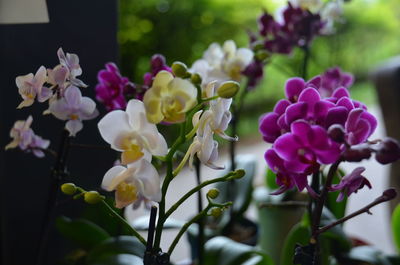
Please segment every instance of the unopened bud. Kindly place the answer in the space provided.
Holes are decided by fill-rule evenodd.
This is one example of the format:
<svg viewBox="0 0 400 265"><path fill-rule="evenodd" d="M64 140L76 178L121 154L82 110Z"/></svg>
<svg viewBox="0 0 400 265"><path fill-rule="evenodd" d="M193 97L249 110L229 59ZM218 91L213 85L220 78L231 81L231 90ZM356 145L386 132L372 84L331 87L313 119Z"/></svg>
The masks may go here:
<svg viewBox="0 0 400 265"><path fill-rule="evenodd" d="M263 61L269 57L271 55L265 50L258 50L255 54L255 58L259 61Z"/></svg>
<svg viewBox="0 0 400 265"><path fill-rule="evenodd" d="M85 202L89 203L90 204L94 204L98 203L104 199L104 196L100 195L97 191L89 191L84 194L84 198Z"/></svg>
<svg viewBox="0 0 400 265"><path fill-rule="evenodd" d="M216 199L219 195L219 193L220 193L218 189L214 188L212 189L210 189L207 193L207 197L208 197L212 199Z"/></svg>
<svg viewBox="0 0 400 265"><path fill-rule="evenodd" d="M173 72L175 76L183 78L187 77L187 67L184 63L180 62L174 62L171 67Z"/></svg>
<svg viewBox="0 0 400 265"><path fill-rule="evenodd" d="M390 188L386 190L385 190L382 195L386 200L390 200L394 199L397 195L397 193L395 189L394 188Z"/></svg>
<svg viewBox="0 0 400 265"><path fill-rule="evenodd" d="M213 208L212 207L210 214L212 216L216 218L220 217L222 213L222 209L217 207Z"/></svg>
<svg viewBox="0 0 400 265"><path fill-rule="evenodd" d="M345 161L352 162L359 162L365 159L369 159L371 156L371 152L372 152L368 145L361 145L357 146L354 146L348 149L344 152L342 156Z"/></svg>
<svg viewBox="0 0 400 265"><path fill-rule="evenodd" d="M227 81L223 83L218 87L217 92L218 95L223 98L231 98L235 96L239 90L240 86L239 83L238 83L234 81Z"/></svg>
<svg viewBox="0 0 400 265"><path fill-rule="evenodd" d="M234 171L232 177L231 175L230 179L238 179L242 178L245 174L245 171L243 169L239 169Z"/></svg>
<svg viewBox="0 0 400 265"><path fill-rule="evenodd" d="M375 158L379 163L383 164L387 164L392 163L400 159L400 145L395 139L387 137L389 138L386 138L378 145L376 153Z"/></svg>
<svg viewBox="0 0 400 265"><path fill-rule="evenodd" d="M76 193L77 189L78 188L74 185L76 184L70 183L65 183L61 185L61 190L64 194L69 195L74 195Z"/></svg>
<svg viewBox="0 0 400 265"><path fill-rule="evenodd" d="M343 126L342 126L338 124L333 124L335 125L330 126L328 130L328 134L330 138L334 141L339 143L343 143L345 140L345 132Z"/></svg>
<svg viewBox="0 0 400 265"><path fill-rule="evenodd" d="M201 84L202 80L201 76L197 73L195 73L191 75L191 82L196 85Z"/></svg>

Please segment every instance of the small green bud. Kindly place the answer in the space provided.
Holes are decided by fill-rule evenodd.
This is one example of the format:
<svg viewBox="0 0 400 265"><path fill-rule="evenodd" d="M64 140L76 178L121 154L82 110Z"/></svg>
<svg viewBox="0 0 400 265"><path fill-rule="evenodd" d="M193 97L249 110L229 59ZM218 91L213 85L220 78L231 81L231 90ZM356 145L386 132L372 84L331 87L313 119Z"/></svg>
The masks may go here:
<svg viewBox="0 0 400 265"><path fill-rule="evenodd" d="M233 179L238 179L242 178L245 174L245 171L242 169L237 169L239 170L235 170L234 173L230 178Z"/></svg>
<svg viewBox="0 0 400 265"><path fill-rule="evenodd" d="M209 197L211 199L216 199L219 195L220 191L218 189L214 188L212 189L210 189L207 193L207 197Z"/></svg>
<svg viewBox="0 0 400 265"><path fill-rule="evenodd" d="M77 189L78 188L74 185L76 184L70 183L65 183L61 185L61 190L64 194L69 195L74 195L76 193Z"/></svg>
<svg viewBox="0 0 400 265"><path fill-rule="evenodd" d="M271 55L265 50L258 50L255 55L255 57L258 59L256 60L263 61L269 57Z"/></svg>
<svg viewBox="0 0 400 265"><path fill-rule="evenodd" d="M187 67L184 63L180 62L174 62L171 67L173 72L175 76L179 77L184 78L188 77Z"/></svg>
<svg viewBox="0 0 400 265"><path fill-rule="evenodd" d="M84 194L84 198L85 202L89 203L90 204L94 204L98 203L105 198L105 197L101 195L96 191L89 191Z"/></svg>
<svg viewBox="0 0 400 265"><path fill-rule="evenodd" d="M223 83L218 87L217 92L218 95L223 98L231 98L235 96L239 90L240 86L239 83L238 83L234 81L227 81Z"/></svg>
<svg viewBox="0 0 400 265"><path fill-rule="evenodd" d="M196 84L201 84L202 80L201 76L197 73L195 73L191 75L191 81L192 83L198 85Z"/></svg>
<svg viewBox="0 0 400 265"><path fill-rule="evenodd" d="M221 216L223 211L222 210L221 208L215 207L216 208L212 208L210 214L212 216L216 218L220 217Z"/></svg>

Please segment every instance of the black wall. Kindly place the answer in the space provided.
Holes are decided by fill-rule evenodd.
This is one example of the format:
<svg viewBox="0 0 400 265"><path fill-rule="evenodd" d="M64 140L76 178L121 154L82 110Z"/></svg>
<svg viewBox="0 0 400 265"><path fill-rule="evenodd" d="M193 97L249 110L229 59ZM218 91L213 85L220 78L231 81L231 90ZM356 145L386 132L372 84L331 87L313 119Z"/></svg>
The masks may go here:
<svg viewBox="0 0 400 265"><path fill-rule="evenodd" d="M0 176L1 198L1 256L2 264L18 265L25 264L35 264L35 257L38 245L40 229L49 187L49 171L54 159L50 157L38 159L31 155L16 151L4 151L4 147L10 140L8 133L14 122L19 119L25 119L32 113L34 121L32 127L37 134L52 141L51 148L56 149L64 123L49 116L41 116L42 111L48 106L36 103L30 107L17 111L16 107L21 100L15 84L16 76L36 71L42 65L50 68L58 64L57 50L60 46L67 52L78 54L83 72L81 79L90 87L82 89L84 95L94 98L94 87L96 83L96 73L109 61L116 61L118 48L116 39L117 23L117 2L112 0L81 0L57 1L48 1L50 24L14 25L0 25ZM98 189L105 171L111 166L114 156L110 150L71 150L67 168L74 177L73 181L87 188ZM53 225L46 264L57 264L66 250L66 240L60 237ZM84 130L79 132L74 142L106 145L101 139L97 130L97 120L84 122ZM75 202L61 204L57 213L70 216L79 215ZM100 111L104 113L102 106L98 106Z"/></svg>

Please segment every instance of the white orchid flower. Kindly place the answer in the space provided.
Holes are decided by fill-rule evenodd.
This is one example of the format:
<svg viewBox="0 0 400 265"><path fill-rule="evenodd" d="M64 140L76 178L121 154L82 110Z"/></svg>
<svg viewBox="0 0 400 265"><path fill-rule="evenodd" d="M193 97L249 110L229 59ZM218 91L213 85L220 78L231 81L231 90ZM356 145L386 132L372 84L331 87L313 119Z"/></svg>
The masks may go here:
<svg viewBox="0 0 400 265"><path fill-rule="evenodd" d="M207 85L209 82L216 81L221 82L231 80L240 81L241 77L241 72L252 62L254 52L247 48L241 48L237 49L235 42L231 40L229 40L224 43L222 47L216 43L212 43L204 53L202 59L196 61L192 66L191 70L189 71L198 73L202 78L203 85Z"/></svg>
<svg viewBox="0 0 400 265"><path fill-rule="evenodd" d="M334 23L337 22L343 21L342 14L343 16L343 2L342 0L338 0L336 1L331 1L327 3L321 11L321 17L325 24L322 30L323 35L324 34L331 34L335 33Z"/></svg>
<svg viewBox="0 0 400 265"><path fill-rule="evenodd" d="M106 142L110 144L112 149L123 152L121 159L122 164L129 164L138 160L144 156L147 158L152 155L159 156L163 156L167 154L168 149L167 144L163 136L158 131L156 125L151 123L147 120L145 108L143 102L132 98L128 103L126 110L127 111L117 110L110 112L99 121L98 126L101 135Z"/></svg>
<svg viewBox="0 0 400 265"><path fill-rule="evenodd" d="M49 112L59 119L64 120L69 120L66 124L66 128L69 132L71 136L75 136L83 127L82 120L89 120L94 118L98 116L98 112L94 101L88 97L82 97L81 91L75 86L70 86L66 89L64 97L50 101L49 108Z"/></svg>
<svg viewBox="0 0 400 265"><path fill-rule="evenodd" d="M207 126L211 129L211 131L226 140L232 141L236 141L239 139L236 137L231 137L225 134L225 131L228 127L229 123L232 119L232 115L230 111L230 107L233 99L218 98L209 102L209 109L205 111L199 111L195 113L192 119L193 127L197 129L197 135L202 137ZM215 82L211 82L213 83L209 83L205 89L206 96L211 97L215 95Z"/></svg>
<svg viewBox="0 0 400 265"><path fill-rule="evenodd" d="M158 172L148 160L143 158L127 166L127 167L118 165L113 167L106 172L102 182L102 188L108 191L115 191L116 208L122 208L135 202L143 196L147 199L158 202L161 200L160 178Z"/></svg>
<svg viewBox="0 0 400 265"><path fill-rule="evenodd" d="M46 67L41 66L34 75L30 73L26 75L16 77L16 86L17 84L19 94L22 96L23 100L17 108L19 109L24 107L31 106L34 102L35 98L37 98L39 102L44 102L52 96L52 92L50 88L43 86L47 79Z"/></svg>
<svg viewBox="0 0 400 265"><path fill-rule="evenodd" d="M71 83L72 84L79 87L86 87L88 86L76 77L79 76L82 74L82 70L79 64L79 59L78 55L74 54L68 53L65 54L62 48L59 48L57 52L58 57L61 65L66 68L67 68L69 72L69 76L68 78Z"/></svg>
<svg viewBox="0 0 400 265"><path fill-rule="evenodd" d="M296 7L300 7L300 8L309 10L312 12L318 12L320 8L321 8L323 4L321 0L291 0L290 2Z"/></svg>

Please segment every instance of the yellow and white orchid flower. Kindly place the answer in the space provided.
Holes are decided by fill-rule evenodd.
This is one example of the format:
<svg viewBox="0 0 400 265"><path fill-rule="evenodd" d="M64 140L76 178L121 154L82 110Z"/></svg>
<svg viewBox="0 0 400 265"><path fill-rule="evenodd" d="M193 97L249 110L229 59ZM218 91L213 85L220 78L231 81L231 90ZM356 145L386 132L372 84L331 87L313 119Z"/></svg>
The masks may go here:
<svg viewBox="0 0 400 265"><path fill-rule="evenodd" d="M137 201L139 199L143 197L150 200L158 202L161 200L160 178L158 172L150 162L144 158L142 158L137 161L128 165L127 167L119 165L113 167L106 172L102 182L102 188L108 191L115 191L115 200L117 208L122 208Z"/></svg>
<svg viewBox="0 0 400 265"><path fill-rule="evenodd" d="M189 81L181 78L175 77L168 71L160 71L155 77L152 86L145 94L143 100L146 110L148 120L153 123L159 123L162 121L169 123L179 123L184 121L186 112L193 108L197 103L197 90L193 84Z"/></svg>
<svg viewBox="0 0 400 265"><path fill-rule="evenodd" d="M163 136L158 131L156 125L151 123L147 120L145 108L143 102L133 99L128 102L126 110L127 111L117 110L110 112L100 120L98 126L100 133L104 140L110 144L113 149L122 152L121 162L125 165L136 161L144 157L148 160L150 160L151 155L158 156L163 156L167 154L168 149L167 144Z"/></svg>

